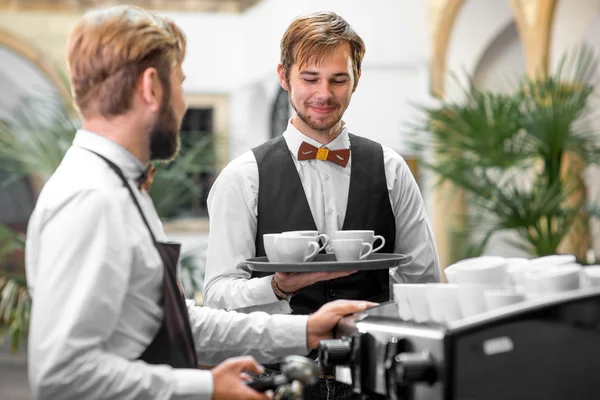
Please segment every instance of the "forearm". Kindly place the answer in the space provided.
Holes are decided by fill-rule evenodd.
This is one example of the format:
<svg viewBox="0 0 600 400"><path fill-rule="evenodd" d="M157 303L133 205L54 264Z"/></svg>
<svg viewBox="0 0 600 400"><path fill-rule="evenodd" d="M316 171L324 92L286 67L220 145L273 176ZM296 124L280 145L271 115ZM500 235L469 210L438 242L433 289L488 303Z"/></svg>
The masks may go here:
<svg viewBox="0 0 600 400"><path fill-rule="evenodd" d="M210 371L183 369L173 369L167 366L153 366L140 361L132 361L97 350L90 350L79 354L66 356L51 363L47 362L48 358L43 352L35 351L30 356L30 387L35 398L40 400L51 399L75 400L84 399L128 400L165 399L179 400L198 399L210 399L213 391L213 380Z"/></svg>
<svg viewBox="0 0 600 400"><path fill-rule="evenodd" d="M272 276L251 279L223 274L223 275L208 279L205 285L204 300L205 304L210 307L219 309L236 310L243 312L262 311L273 314L289 314L291 311L288 302L279 300L275 295L271 287L271 282Z"/></svg>
<svg viewBox="0 0 600 400"><path fill-rule="evenodd" d="M249 314L239 313L232 311L216 310L205 307L194 307L192 302L188 302L188 307L199 363L206 365L215 365L227 358L242 355L251 355L261 362L269 363L291 354L304 354L308 352L306 330L307 316L276 315L270 315L263 312L256 312Z"/></svg>

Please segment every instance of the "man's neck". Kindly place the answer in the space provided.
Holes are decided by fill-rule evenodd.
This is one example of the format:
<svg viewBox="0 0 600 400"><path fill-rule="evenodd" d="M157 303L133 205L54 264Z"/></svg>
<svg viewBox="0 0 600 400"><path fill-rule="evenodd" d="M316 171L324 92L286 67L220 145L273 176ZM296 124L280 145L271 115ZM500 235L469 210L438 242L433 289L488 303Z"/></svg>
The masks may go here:
<svg viewBox="0 0 600 400"><path fill-rule="evenodd" d="M82 129L98 134L118 144L127 150L134 156L145 166L150 160L150 148L149 137L140 131L140 127L134 126L126 122L133 120L120 115L119 117L108 119L100 117L85 119L82 125Z"/></svg>
<svg viewBox="0 0 600 400"><path fill-rule="evenodd" d="M291 119L291 124L300 132L306 136L318 142L323 145L327 145L335 139L341 134L343 126L343 122L341 120L331 128L327 130L322 131L318 131L311 128L307 125L296 115Z"/></svg>

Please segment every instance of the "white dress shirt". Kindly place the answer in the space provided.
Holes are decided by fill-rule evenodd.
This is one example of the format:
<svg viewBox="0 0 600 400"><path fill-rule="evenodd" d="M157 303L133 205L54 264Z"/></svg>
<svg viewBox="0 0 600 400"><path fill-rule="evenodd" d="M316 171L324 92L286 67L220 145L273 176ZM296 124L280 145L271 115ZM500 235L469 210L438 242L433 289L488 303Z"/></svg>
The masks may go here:
<svg viewBox="0 0 600 400"><path fill-rule="evenodd" d="M30 385L35 399L210 399L213 392L212 373L206 370L176 369L163 365L153 365L137 360L152 341L162 322L162 310L158 304L162 295L163 265L149 233L127 190L120 179L104 160L86 149L99 153L119 166L130 183L157 240L166 242L166 236L150 197L137 189L136 178L143 172L143 165L130 153L112 141L90 132L79 131L60 166L43 188L30 220L27 234L26 263L29 289L33 299L28 355ZM287 354L306 354L306 317L276 316L260 313L249 315L197 307L189 300L187 304L199 364L214 365L228 357L249 353L262 362L272 362Z"/></svg>
<svg viewBox="0 0 600 400"><path fill-rule="evenodd" d="M271 288L271 276L251 279L251 271L241 262L256 255L255 242L257 230L259 177L256 159L251 150L231 162L221 173L215 182L208 197L208 208L210 220L210 230L206 264L204 295L205 303L212 307L247 311L260 310L272 313L290 313L291 309L287 301L279 301ZM396 234L394 252L413 256L413 260L390 272L395 282L428 282L440 280L441 272L432 232L418 186L404 159L394 151L384 146L383 151L386 180L390 201L395 218ZM319 232L332 237L334 232L342 229L347 207L352 161L352 155L345 168L330 162L317 160L298 161L297 156L300 145L304 141L317 147L323 147L320 143L302 134L289 122L283 135L303 186L314 221ZM340 135L327 145L331 151L350 147L347 129L345 125Z"/></svg>

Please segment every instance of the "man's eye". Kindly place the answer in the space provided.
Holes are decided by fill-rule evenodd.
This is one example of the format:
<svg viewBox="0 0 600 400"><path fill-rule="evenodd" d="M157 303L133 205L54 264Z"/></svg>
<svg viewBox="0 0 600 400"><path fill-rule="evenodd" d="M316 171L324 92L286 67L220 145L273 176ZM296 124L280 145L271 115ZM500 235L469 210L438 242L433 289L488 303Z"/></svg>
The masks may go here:
<svg viewBox="0 0 600 400"><path fill-rule="evenodd" d="M310 83L314 83L318 81L315 79L304 79L305 82Z"/></svg>
<svg viewBox="0 0 600 400"><path fill-rule="evenodd" d="M334 80L333 83L335 84L342 85L346 83L348 81L346 80Z"/></svg>

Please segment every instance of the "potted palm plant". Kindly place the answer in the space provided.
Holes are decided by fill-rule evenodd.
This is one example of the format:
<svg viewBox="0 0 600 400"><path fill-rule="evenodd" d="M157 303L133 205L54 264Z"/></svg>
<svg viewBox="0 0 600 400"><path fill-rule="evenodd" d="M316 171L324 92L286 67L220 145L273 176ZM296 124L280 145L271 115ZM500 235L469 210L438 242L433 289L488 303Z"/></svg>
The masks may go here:
<svg viewBox="0 0 600 400"><path fill-rule="evenodd" d="M570 55L563 57L555 74L541 76L535 79L523 78L512 94L497 94L478 89L472 82L462 89L463 102L444 100L436 107L419 107L423 119L415 125L420 142L413 145L418 151L428 147L436 155L432 161L423 163L442 182L447 182L464 191L469 206L465 221L467 241L457 259L481 254L486 248L492 235L500 231L512 231L518 239L510 243L534 257L557 253L560 245L577 220L585 216L586 205L585 198L574 199L574 193L581 188L580 169L569 168L565 160L569 156L585 165L598 162L600 151L598 135L584 122L589 115L588 104L594 90L593 80L598 66L597 57L586 47L582 47Z"/></svg>

